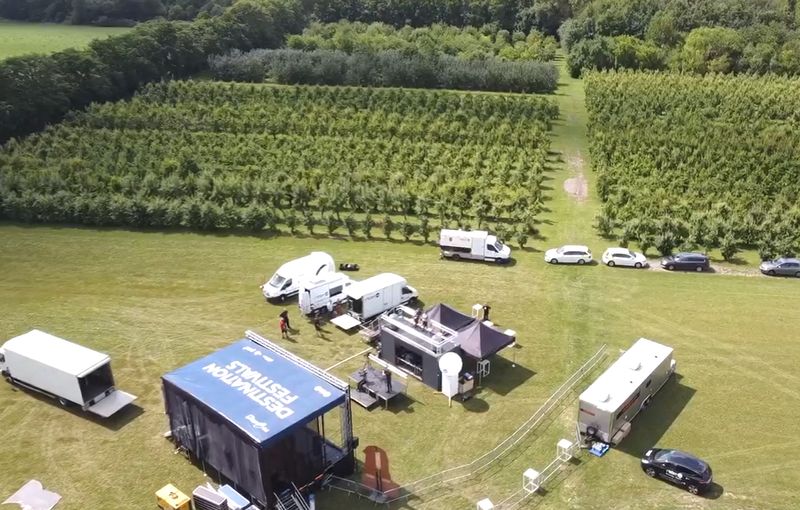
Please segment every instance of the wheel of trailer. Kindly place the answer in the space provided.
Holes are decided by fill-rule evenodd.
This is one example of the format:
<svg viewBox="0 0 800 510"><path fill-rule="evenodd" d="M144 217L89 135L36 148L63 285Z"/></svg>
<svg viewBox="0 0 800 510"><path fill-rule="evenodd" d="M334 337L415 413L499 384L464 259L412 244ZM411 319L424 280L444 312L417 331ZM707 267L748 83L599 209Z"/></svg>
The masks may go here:
<svg viewBox="0 0 800 510"><path fill-rule="evenodd" d="M579 259L578 261L578 265L583 265L585 264L585 260L583 259Z"/></svg>
<svg viewBox="0 0 800 510"><path fill-rule="evenodd" d="M636 262L634 266L636 269L640 269L642 266L642 264L638 262Z"/></svg>
<svg viewBox="0 0 800 510"><path fill-rule="evenodd" d="M655 477L656 476L656 472L654 468L652 467L648 467L645 471L646 474L651 477Z"/></svg>
<svg viewBox="0 0 800 510"><path fill-rule="evenodd" d="M616 266L615 265L615 262L613 260L609 260L607 263L607 266L612 267Z"/></svg>
<svg viewBox="0 0 800 510"><path fill-rule="evenodd" d="M695 485L691 484L687 486L687 491L692 494L695 495L699 494L699 488Z"/></svg>
<svg viewBox="0 0 800 510"><path fill-rule="evenodd" d="M558 264L558 260L554 258L550 260L550 263L553 264Z"/></svg>
<svg viewBox="0 0 800 510"><path fill-rule="evenodd" d="M701 272L705 269L701 266L698 266L696 269L697 272Z"/></svg>

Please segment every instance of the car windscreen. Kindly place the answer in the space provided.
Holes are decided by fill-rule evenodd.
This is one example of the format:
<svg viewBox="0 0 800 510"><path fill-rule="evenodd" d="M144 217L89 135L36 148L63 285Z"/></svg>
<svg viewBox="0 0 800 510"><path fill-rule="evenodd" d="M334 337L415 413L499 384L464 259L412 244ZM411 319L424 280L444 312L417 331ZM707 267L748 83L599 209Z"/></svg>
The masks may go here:
<svg viewBox="0 0 800 510"><path fill-rule="evenodd" d="M286 279L282 276L281 276L277 273L275 273L269 282L269 285L280 288L280 287Z"/></svg>
<svg viewBox="0 0 800 510"><path fill-rule="evenodd" d="M503 244L501 242L497 241L498 242L495 242L494 246L497 252L501 252L503 248Z"/></svg>

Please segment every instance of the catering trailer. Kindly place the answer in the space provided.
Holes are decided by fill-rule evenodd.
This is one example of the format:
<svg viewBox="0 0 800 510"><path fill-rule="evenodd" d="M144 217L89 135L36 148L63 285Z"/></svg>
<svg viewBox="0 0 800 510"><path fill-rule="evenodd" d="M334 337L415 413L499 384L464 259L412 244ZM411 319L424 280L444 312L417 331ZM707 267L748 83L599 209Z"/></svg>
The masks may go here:
<svg viewBox="0 0 800 510"><path fill-rule="evenodd" d="M417 290L407 284L405 278L392 273L382 273L351 285L345 290L346 298L344 302L347 308L347 313L334 318L330 322L345 330L349 330L370 319L374 318L387 311L414 300L419 296Z"/></svg>
<svg viewBox="0 0 800 510"><path fill-rule="evenodd" d="M109 356L38 330L33 330L9 340L0 347L0 373L11 383L46 395L58 400L64 406L75 405L88 412L107 418L135 400L137 396L115 389Z"/></svg>
<svg viewBox="0 0 800 510"><path fill-rule="evenodd" d="M641 337L633 346L626 351L579 396L578 424L580 432L586 436L611 444L617 444L629 433L632 419L650 404L653 396L657 393L675 371L676 366L672 348Z"/></svg>
<svg viewBox="0 0 800 510"><path fill-rule="evenodd" d="M303 314L308 315L319 311L328 313L332 311L335 305L346 299L346 290L353 282L347 275L337 272L326 272L303 281L299 284L298 305Z"/></svg>

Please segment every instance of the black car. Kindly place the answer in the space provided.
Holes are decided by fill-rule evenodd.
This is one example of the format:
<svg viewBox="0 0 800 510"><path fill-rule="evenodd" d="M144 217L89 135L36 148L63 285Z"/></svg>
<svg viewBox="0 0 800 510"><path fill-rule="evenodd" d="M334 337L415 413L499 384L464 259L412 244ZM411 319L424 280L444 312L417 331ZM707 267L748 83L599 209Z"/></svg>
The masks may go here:
<svg viewBox="0 0 800 510"><path fill-rule="evenodd" d="M661 266L668 270L694 270L700 272L707 270L710 266L709 256L701 253L686 252L664 257L661 261Z"/></svg>
<svg viewBox="0 0 800 510"><path fill-rule="evenodd" d="M683 487L692 494L699 494L707 490L712 484L712 471L707 463L688 453L677 450L653 448L647 451L641 460L642 469L649 477L658 477Z"/></svg>

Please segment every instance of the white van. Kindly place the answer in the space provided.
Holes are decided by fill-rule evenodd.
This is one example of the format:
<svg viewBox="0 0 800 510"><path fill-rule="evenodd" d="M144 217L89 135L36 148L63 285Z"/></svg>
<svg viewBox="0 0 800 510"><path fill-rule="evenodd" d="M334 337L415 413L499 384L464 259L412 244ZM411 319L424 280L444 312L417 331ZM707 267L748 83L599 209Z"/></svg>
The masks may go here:
<svg viewBox="0 0 800 510"><path fill-rule="evenodd" d="M346 290L353 282L347 275L337 272L326 272L319 275L301 282L298 297L298 305L302 313L308 315L318 311L322 311L331 312L336 304L342 301L346 298Z"/></svg>
<svg viewBox="0 0 800 510"><path fill-rule="evenodd" d="M490 234L486 231L477 230L473 231L442 229L440 233L439 245L442 257L457 260L462 258L467 259L482 260L503 263L510 260L511 248L499 241L496 236Z"/></svg>
<svg viewBox="0 0 800 510"><path fill-rule="evenodd" d="M300 281L317 276L321 274L334 271L334 260L330 255L324 252L313 252L308 255L283 264L265 284L261 286L262 293L267 300L282 300L298 293Z"/></svg>

